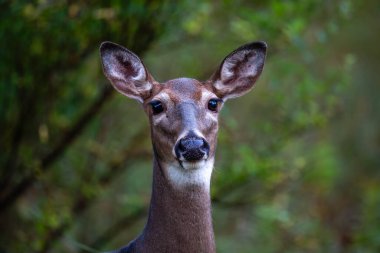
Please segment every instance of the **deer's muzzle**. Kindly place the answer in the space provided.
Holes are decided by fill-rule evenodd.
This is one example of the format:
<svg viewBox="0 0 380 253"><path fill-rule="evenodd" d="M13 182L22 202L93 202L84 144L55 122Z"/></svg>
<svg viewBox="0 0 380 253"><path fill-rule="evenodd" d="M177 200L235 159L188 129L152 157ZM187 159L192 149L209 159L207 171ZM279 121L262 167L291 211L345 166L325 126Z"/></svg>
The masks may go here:
<svg viewBox="0 0 380 253"><path fill-rule="evenodd" d="M184 137L178 141L175 147L175 151L177 158L181 161L195 162L200 160L207 159L209 152L209 145L206 140L195 135L191 134Z"/></svg>

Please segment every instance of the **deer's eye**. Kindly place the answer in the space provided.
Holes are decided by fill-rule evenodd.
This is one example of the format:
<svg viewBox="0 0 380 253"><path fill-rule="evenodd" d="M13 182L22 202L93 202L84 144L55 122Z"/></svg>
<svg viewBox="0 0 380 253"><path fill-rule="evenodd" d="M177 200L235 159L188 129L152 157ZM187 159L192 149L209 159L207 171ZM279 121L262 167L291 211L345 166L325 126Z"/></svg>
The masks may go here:
<svg viewBox="0 0 380 253"><path fill-rule="evenodd" d="M217 112L218 108L218 105L220 101L219 99L210 99L208 103L208 109L212 111Z"/></svg>
<svg viewBox="0 0 380 253"><path fill-rule="evenodd" d="M159 101L151 101L150 104L152 108L152 111L154 115L161 113L164 109L162 103Z"/></svg>

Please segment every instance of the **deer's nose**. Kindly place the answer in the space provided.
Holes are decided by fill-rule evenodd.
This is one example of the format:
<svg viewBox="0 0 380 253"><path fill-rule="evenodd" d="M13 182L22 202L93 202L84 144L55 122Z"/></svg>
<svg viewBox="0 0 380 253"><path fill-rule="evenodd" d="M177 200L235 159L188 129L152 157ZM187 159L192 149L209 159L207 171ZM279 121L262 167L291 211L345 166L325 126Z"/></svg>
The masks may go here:
<svg viewBox="0 0 380 253"><path fill-rule="evenodd" d="M186 161L193 162L201 160L208 156L209 150L209 144L202 138L192 135L191 136L187 136L183 138L178 141L175 147L175 152L178 159L181 159L182 156Z"/></svg>

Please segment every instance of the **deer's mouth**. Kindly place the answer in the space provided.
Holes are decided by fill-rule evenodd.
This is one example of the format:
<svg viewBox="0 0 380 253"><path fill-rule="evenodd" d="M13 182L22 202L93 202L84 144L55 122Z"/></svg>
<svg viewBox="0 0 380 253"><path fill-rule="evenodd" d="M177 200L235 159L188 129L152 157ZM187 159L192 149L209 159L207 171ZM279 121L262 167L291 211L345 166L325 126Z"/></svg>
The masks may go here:
<svg viewBox="0 0 380 253"><path fill-rule="evenodd" d="M205 159L203 159L195 161L189 161L177 159L180 166L181 167L185 170L196 170L202 168L207 162L207 158Z"/></svg>

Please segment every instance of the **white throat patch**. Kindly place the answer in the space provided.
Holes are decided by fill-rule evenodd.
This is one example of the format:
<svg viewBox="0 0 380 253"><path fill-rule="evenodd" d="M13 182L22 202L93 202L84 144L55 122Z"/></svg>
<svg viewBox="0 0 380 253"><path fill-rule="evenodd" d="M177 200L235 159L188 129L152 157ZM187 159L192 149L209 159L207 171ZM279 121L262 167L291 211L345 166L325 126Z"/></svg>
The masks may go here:
<svg viewBox="0 0 380 253"><path fill-rule="evenodd" d="M182 187L192 185L198 185L204 187L209 192L212 172L214 164L214 159L208 159L207 161L203 160L195 163L183 162L182 166L177 162L173 164L166 164L164 165L166 169L170 182L174 185L178 187Z"/></svg>

